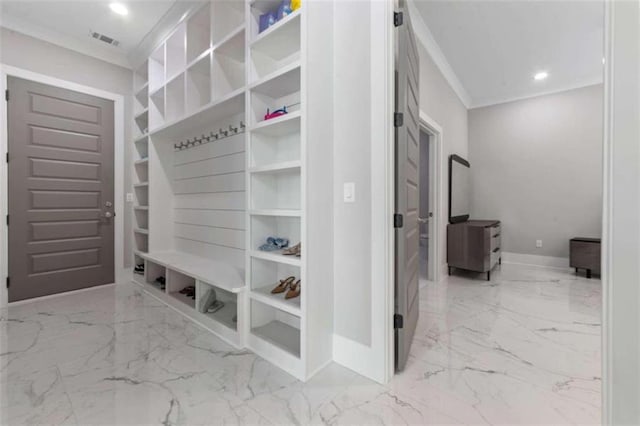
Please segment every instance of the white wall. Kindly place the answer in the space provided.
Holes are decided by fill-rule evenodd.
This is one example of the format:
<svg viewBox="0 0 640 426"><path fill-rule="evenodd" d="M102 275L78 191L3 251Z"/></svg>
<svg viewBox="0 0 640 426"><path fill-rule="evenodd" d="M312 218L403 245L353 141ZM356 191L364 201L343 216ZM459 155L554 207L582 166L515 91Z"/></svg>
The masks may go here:
<svg viewBox="0 0 640 426"><path fill-rule="evenodd" d="M334 130L334 230L335 318L335 333L368 346L371 341L371 272L370 263L371 241L371 146L371 111L366 106L371 104L370 42L370 22L364 18L355 26L352 19L360 13L368 13L368 5L355 1L346 1L341 4L342 11L335 14L334 32L334 76ZM343 182L355 182L357 202L348 204L342 201ZM354 309L354 300L359 300L358 309Z"/></svg>
<svg viewBox="0 0 640 426"><path fill-rule="evenodd" d="M464 158L468 158L468 118L467 109L438 68L424 47L418 42L420 59L420 109L434 120L443 128L442 149L443 164L442 164L440 181L441 185L440 192L441 196L440 213L439 245L441 265L441 270L446 269L446 227L448 223L448 165L447 160L450 154L456 154Z"/></svg>
<svg viewBox="0 0 640 426"><path fill-rule="evenodd" d="M66 49L4 28L0 28L0 63L110 92L125 95L125 143L124 176L125 192L131 192L132 156L131 146L126 143L131 141L132 136L130 124L132 115L132 71L71 50ZM123 199L115 202L120 202L125 206L124 229L124 255L125 267L130 267L132 262L132 212L131 205Z"/></svg>
<svg viewBox="0 0 640 426"><path fill-rule="evenodd" d="M472 182L471 217L475 219L500 219L503 225L502 252L569 258L569 240L575 236L601 238L602 202L602 149L603 85L595 85L553 94L469 110L469 155ZM544 246L536 249L536 240L542 240Z"/></svg>
<svg viewBox="0 0 640 426"><path fill-rule="evenodd" d="M354 0L336 2L334 25L334 80L333 153L334 293L334 361L381 382L387 381L392 373L392 268L389 263L393 252L392 206L393 194L389 187L392 177L393 150L392 137L392 89L393 31L392 20L393 6L391 2L365 2ZM355 203L344 203L342 195L344 182L355 182Z"/></svg>

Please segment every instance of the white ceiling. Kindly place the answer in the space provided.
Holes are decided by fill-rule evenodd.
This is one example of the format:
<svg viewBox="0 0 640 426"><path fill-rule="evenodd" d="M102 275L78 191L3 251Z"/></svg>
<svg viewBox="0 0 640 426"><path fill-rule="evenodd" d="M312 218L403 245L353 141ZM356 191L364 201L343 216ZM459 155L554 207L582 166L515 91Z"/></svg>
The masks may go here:
<svg viewBox="0 0 640 426"><path fill-rule="evenodd" d="M129 8L128 16L115 15L108 6L111 1L99 0L78 0L72 1L42 0L38 1L28 0L0 0L0 25L39 38L96 56L102 59L122 65L128 66L131 58L136 50L150 33L175 4L177 0L118 0ZM106 35L119 41L121 45L114 47L90 37L90 30Z"/></svg>
<svg viewBox="0 0 640 426"><path fill-rule="evenodd" d="M415 5L446 60L469 96L471 107L487 105L594 84L603 81L603 64L604 6L602 1L591 0L551 1L512 0L496 1L472 0L415 0ZM535 81L532 76L538 71L547 71L550 75L545 81Z"/></svg>

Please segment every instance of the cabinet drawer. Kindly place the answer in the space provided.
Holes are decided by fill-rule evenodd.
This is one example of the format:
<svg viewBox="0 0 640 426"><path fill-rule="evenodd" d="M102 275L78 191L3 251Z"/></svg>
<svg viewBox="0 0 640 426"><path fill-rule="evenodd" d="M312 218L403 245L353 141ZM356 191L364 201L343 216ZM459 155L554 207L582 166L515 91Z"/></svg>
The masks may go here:
<svg viewBox="0 0 640 426"><path fill-rule="evenodd" d="M501 235L499 229L496 232L496 230L492 228L491 230L490 243L490 249L492 252L497 248L501 248Z"/></svg>
<svg viewBox="0 0 640 426"><path fill-rule="evenodd" d="M490 257L490 266L488 267L492 268L497 264L501 256L501 251L500 249L496 249L496 250L491 252Z"/></svg>

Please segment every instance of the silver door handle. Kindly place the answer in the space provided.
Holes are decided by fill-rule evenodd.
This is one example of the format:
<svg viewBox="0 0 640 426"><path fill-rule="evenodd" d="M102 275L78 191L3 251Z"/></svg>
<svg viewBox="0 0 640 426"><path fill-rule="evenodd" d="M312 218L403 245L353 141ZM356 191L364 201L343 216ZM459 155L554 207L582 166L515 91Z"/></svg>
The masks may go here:
<svg viewBox="0 0 640 426"><path fill-rule="evenodd" d="M424 223L422 224L428 223L429 219L427 218L420 218L419 216L418 221L420 223Z"/></svg>
<svg viewBox="0 0 640 426"><path fill-rule="evenodd" d="M113 216L111 212L105 212L104 215L105 218L111 218Z"/></svg>

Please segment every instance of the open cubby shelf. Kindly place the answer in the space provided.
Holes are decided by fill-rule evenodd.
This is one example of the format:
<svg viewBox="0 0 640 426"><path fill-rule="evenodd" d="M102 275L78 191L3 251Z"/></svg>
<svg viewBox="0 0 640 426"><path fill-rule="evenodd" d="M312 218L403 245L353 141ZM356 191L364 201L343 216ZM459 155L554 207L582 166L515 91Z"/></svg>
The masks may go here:
<svg viewBox="0 0 640 426"><path fill-rule="evenodd" d="M250 47L251 51L251 80L255 81L300 60L300 11L296 11L281 20L266 30L256 36Z"/></svg>
<svg viewBox="0 0 640 426"><path fill-rule="evenodd" d="M191 62L200 56L204 52L210 48L211 44L210 6L209 3L203 7L193 16L187 21L187 32L186 36L187 48L187 62Z"/></svg>
<svg viewBox="0 0 640 426"><path fill-rule="evenodd" d="M300 329L300 318L296 316L272 306L263 303L253 298L250 303L251 315L251 334L274 345L295 357L300 359L300 344L301 340Z"/></svg>
<svg viewBox="0 0 640 426"><path fill-rule="evenodd" d="M212 7L212 44L215 46L225 39L231 33L244 24L245 20L244 2L232 0L216 0L211 3Z"/></svg>
<svg viewBox="0 0 640 426"><path fill-rule="evenodd" d="M335 4L322 11L320 1L312 14L305 14L306 3L262 32L258 32L260 14L276 10L281 0L214 0L195 3L142 64L136 66L133 80L134 168L134 263L145 263L145 276L135 275L133 279L155 297L239 348L247 347L304 381L330 361L333 330L322 326L332 323L331 278L323 272L331 249L328 233L307 208L324 204L333 182L325 176L332 164L321 152L329 137L332 118L332 47L322 29L331 28ZM310 245L313 258L282 255L282 251L264 252L258 248L271 236L288 238L290 247L301 242L304 251ZM302 280L302 291L299 297L285 300L285 293L271 294L273 287L290 275ZM218 311L207 313L203 305L211 291L224 305ZM223 134L227 128L239 130L194 146L193 139ZM286 107L288 114L265 121L265 113ZM180 293L184 286L195 286L195 299ZM166 279L165 287L154 281L160 276ZM314 168L307 168L308 157L313 156Z"/></svg>
<svg viewBox="0 0 640 426"><path fill-rule="evenodd" d="M211 59L209 55L206 55L197 62L192 65L187 71L186 78L186 94L187 114L191 114L211 102Z"/></svg>
<svg viewBox="0 0 640 426"><path fill-rule="evenodd" d="M187 316L199 322L235 346L241 346L241 339L238 331L242 321L242 308L238 298L243 296L244 284L242 274L225 264L218 262L212 262L208 259L180 252L165 252L147 253L138 250L135 255L136 264L144 261L145 267L145 277L142 281L137 274L133 279L137 284L143 283L143 287L156 297ZM205 302L207 294L211 290L215 291L216 298L225 305L214 313L201 312L201 307ZM179 292L189 286L193 286L195 290L195 298ZM164 277L165 282L164 288L155 280L159 277ZM203 277L212 281L202 280Z"/></svg>

